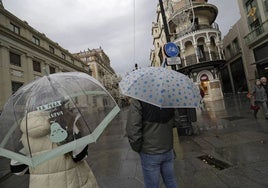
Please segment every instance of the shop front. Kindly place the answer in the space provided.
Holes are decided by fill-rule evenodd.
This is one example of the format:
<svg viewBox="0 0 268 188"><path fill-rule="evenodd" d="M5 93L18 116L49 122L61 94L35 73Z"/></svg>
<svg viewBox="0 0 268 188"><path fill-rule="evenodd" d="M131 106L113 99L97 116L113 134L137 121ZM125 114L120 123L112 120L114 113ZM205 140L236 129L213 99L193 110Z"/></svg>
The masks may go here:
<svg viewBox="0 0 268 188"><path fill-rule="evenodd" d="M223 99L223 96L220 81L219 79L214 78L212 73L208 71L202 71L198 74L197 79L198 83L199 81L199 87L203 90L205 94L204 99L206 101L213 101Z"/></svg>

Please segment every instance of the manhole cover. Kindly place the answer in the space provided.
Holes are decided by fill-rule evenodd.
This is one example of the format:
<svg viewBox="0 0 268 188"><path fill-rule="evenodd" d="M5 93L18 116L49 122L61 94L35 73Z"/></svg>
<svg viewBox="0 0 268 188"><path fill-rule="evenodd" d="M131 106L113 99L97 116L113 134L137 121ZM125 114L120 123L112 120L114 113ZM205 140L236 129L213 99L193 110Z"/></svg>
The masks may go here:
<svg viewBox="0 0 268 188"><path fill-rule="evenodd" d="M204 155L197 158L201 160L205 163L216 168L217 169L221 170L231 167L231 165L227 163L213 157L209 155Z"/></svg>
<svg viewBox="0 0 268 188"><path fill-rule="evenodd" d="M244 119L244 117L235 116L231 116L229 117L225 117L220 119L225 119L231 121L242 119Z"/></svg>

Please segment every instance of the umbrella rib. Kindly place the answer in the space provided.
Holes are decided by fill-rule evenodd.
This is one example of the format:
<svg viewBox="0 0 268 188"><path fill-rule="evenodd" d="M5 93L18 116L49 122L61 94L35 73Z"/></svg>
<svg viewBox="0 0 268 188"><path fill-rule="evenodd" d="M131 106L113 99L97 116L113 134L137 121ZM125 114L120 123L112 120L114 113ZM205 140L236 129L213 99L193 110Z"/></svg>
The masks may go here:
<svg viewBox="0 0 268 188"><path fill-rule="evenodd" d="M32 157L32 155L30 143L28 133L28 115L27 117L28 112L28 108L30 101L31 100L27 100L25 104L26 114L25 112L26 120L26 134L28 146L29 152L30 157ZM20 126L18 122L17 117L15 111L14 112L14 116L18 126ZM15 105L13 102L13 109ZM29 91L31 91L30 94L32 93L32 89Z"/></svg>
<svg viewBox="0 0 268 188"><path fill-rule="evenodd" d="M32 158L32 155L30 143L28 133L28 119L27 110L26 113L26 136L29 149L29 153L31 158Z"/></svg>

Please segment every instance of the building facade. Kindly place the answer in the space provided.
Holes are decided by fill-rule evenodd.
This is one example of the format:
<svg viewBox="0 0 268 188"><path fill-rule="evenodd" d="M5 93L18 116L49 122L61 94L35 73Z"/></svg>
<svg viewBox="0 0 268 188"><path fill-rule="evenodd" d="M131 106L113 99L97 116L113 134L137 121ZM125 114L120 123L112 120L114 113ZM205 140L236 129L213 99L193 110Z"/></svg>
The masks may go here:
<svg viewBox="0 0 268 188"><path fill-rule="evenodd" d="M236 24L232 26L232 27L224 38L223 41L225 60L226 58L226 64L222 67L221 72L221 78L223 93L233 93L235 94L240 93L247 92L251 81L255 79L255 65L251 65L249 60L253 57L250 57L250 51L245 42L244 37L246 34L246 25L241 18L239 19Z"/></svg>
<svg viewBox="0 0 268 188"><path fill-rule="evenodd" d="M48 74L52 74L58 72L65 72L76 71L88 73L88 67L79 59L75 57L69 52L48 38L47 38L45 34L41 33L33 28L25 21L21 20L4 8L3 4L0 4L0 86L1 90L0 101L0 111L7 100L16 90L24 84L26 84L35 79Z"/></svg>
<svg viewBox="0 0 268 188"><path fill-rule="evenodd" d="M81 52L73 54L74 56L78 58L86 64L89 68L92 76L100 82L107 90L113 97L116 101L118 104L121 97L120 97L118 84L120 80L121 80L119 76L118 77L110 64L110 60L108 56L106 54L101 47L100 48L94 49L89 49L86 51Z"/></svg>
<svg viewBox="0 0 268 188"><path fill-rule="evenodd" d="M239 7L241 16L240 20L236 23L224 38L223 42L224 44L224 51L227 63L222 72L222 83L232 83L230 84L224 84L224 92L234 92L232 93L246 92L252 88L255 79L264 76L268 78L268 53L267 55L268 47L268 1L266 0L261 1L251 0L237 0Z"/></svg>
<svg viewBox="0 0 268 188"><path fill-rule="evenodd" d="M255 76L257 78L263 76L268 77L268 53L267 55L268 47L268 1L266 0L261 1L251 0L238 0L239 9L240 9L241 18L243 22L246 26L245 28L247 33L244 38L246 45L249 49L250 54L248 58L249 64L253 65L252 68L254 68L254 64L256 67L256 74L249 75L249 80Z"/></svg>
<svg viewBox="0 0 268 188"><path fill-rule="evenodd" d="M156 21L152 23L152 27L151 34L153 37L153 44L154 48L155 49L151 50L150 56L151 66L161 66L164 60L164 53L162 49L167 40L166 39L165 33L163 27L163 22L161 13L159 4L157 7L156 14ZM166 11L168 11L167 9Z"/></svg>
<svg viewBox="0 0 268 188"><path fill-rule="evenodd" d="M177 44L180 50L179 56L181 60L180 64L176 66L176 70L190 77L196 84L203 88L206 94L204 100L211 101L218 100L223 98L222 88L220 80L220 66L224 65L225 62L223 54L223 44L221 38L221 33L215 21L218 13L217 7L207 2L207 0L166 0L165 7L166 17L167 17L171 41ZM154 43L155 50L164 46L158 47Z"/></svg>

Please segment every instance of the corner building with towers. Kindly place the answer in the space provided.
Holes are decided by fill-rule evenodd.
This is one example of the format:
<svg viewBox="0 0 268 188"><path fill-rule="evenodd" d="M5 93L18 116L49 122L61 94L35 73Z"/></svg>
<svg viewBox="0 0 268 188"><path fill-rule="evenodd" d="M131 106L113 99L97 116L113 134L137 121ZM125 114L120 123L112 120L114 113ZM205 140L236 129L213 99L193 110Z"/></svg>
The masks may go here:
<svg viewBox="0 0 268 188"><path fill-rule="evenodd" d="M220 69L225 63L223 51L223 45L221 37L221 33L217 24L215 21L219 11L215 5L209 4L207 0L166 0L164 3L165 14L168 25L170 40L178 46L180 50L179 56L181 60L180 64L176 65L176 71L180 72L188 76L199 86L204 90L205 94L204 100L209 101L215 101L223 98L222 88L220 80ZM165 31L155 32L163 27L156 28L157 26L162 24L153 23L153 27L152 32L154 40L154 46L155 48L151 53L152 66L157 66L156 57L152 58L153 55L164 56L158 53L164 51L162 50L164 43L156 43L157 39L154 33L161 33ZM157 15L157 22L163 22L161 16ZM157 14L161 14L161 11L157 11ZM162 61L160 57L160 62Z"/></svg>

